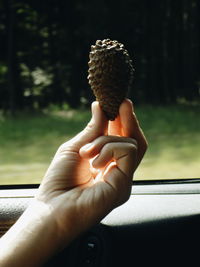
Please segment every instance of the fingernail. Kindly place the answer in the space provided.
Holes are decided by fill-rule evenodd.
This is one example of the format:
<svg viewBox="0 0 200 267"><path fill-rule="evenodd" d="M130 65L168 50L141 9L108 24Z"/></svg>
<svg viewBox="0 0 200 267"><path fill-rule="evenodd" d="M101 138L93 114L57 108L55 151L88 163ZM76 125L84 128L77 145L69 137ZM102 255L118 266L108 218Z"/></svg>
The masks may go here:
<svg viewBox="0 0 200 267"><path fill-rule="evenodd" d="M132 100L128 99L127 99L131 105L132 110L134 113L134 106Z"/></svg>

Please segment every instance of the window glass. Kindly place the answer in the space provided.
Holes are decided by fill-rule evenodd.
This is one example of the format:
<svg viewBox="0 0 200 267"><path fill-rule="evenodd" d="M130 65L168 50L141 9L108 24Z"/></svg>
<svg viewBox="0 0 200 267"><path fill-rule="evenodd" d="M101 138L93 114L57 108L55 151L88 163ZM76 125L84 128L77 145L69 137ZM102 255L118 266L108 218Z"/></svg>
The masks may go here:
<svg viewBox="0 0 200 267"><path fill-rule="evenodd" d="M87 81L88 56L91 46L98 39L110 38L123 43L133 60L134 71L134 82L129 95L135 105L135 110L148 141L150 147L134 176L134 180L200 178L199 152L200 148L200 102L199 93L200 79L199 4L198 0L173 1L163 1L155 2L142 0L138 1L116 1L114 6L110 1L74 1L70 4L66 1L55 1L49 6L42 2L35 1L29 2L21 0L17 1L11 0L0 4L0 161L0 184L24 184L40 182L58 146L83 129L90 117L89 107L93 97Z"/></svg>
<svg viewBox="0 0 200 267"><path fill-rule="evenodd" d="M199 158L200 144L200 110L199 106L186 105L176 104L177 105L157 106L143 106L138 108L138 116L141 120L141 124L147 137L149 143L149 147L141 165L135 175L135 179L174 179L195 178L199 178L200 170Z"/></svg>

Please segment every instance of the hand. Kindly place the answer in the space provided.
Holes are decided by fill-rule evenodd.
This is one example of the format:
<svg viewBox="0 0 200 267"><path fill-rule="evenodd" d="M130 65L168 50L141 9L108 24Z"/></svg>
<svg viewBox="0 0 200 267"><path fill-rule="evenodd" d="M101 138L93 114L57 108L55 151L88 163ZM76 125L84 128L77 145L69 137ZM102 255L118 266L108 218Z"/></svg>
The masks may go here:
<svg viewBox="0 0 200 267"><path fill-rule="evenodd" d="M48 257L57 249L67 245L76 237L81 233L99 221L114 208L123 203L128 199L130 195L133 175L143 156L147 147L147 143L135 115L131 101L125 100L121 105L118 118L112 122L108 122L104 114L100 108L98 102L94 102L92 106L92 119L83 131L69 141L61 145L48 169L40 186L33 205L29 207L21 219L23 227L29 229L22 238L21 243L21 247L30 247L36 249L38 242L40 243L40 250L38 250L34 259L33 264L44 261ZM29 250L29 259L32 256ZM25 263L24 254L23 257Z"/></svg>
<svg viewBox="0 0 200 267"><path fill-rule="evenodd" d="M114 122L108 122L99 106L98 102L94 102L92 106L92 119L85 129L73 139L63 144L58 150L49 168L39 189L37 199L51 206L58 225L58 232L61 236L69 238L69 233L68 229L71 229L71 236L72 238L92 225L100 220L110 211L115 207L123 203L129 198L131 189L133 174L143 156L147 146L146 141L133 111L132 103L126 99L120 107L119 116Z"/></svg>

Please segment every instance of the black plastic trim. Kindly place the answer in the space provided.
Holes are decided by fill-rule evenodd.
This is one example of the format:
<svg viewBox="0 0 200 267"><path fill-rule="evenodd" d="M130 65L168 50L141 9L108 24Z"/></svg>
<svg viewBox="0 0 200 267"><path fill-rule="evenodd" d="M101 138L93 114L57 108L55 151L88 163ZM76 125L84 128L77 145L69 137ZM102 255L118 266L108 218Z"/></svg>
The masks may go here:
<svg viewBox="0 0 200 267"><path fill-rule="evenodd" d="M200 178L192 178L190 179L162 179L156 180L158 179L150 180L133 180L133 185L152 185L169 184L179 184L196 183L200 183ZM29 189L38 188L39 186L39 184L10 184L6 185L0 185L0 190L13 189Z"/></svg>
<svg viewBox="0 0 200 267"><path fill-rule="evenodd" d="M148 185L165 184L179 184L196 183L200 183L200 178L196 178L184 179L180 178L182 179L162 179L156 180L158 179L150 180L133 180L133 185Z"/></svg>
<svg viewBox="0 0 200 267"><path fill-rule="evenodd" d="M39 184L12 184L8 185L0 185L0 190L15 189L31 189L38 188L39 186Z"/></svg>

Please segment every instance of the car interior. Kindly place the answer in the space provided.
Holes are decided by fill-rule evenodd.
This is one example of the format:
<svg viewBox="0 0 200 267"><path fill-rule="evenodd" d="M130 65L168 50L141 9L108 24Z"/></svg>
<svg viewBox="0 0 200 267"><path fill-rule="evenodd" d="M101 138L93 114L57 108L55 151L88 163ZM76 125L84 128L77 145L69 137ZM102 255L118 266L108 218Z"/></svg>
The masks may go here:
<svg viewBox="0 0 200 267"><path fill-rule="evenodd" d="M76 239L61 251L49 258L43 267L162 267L199 266L200 218L200 169L199 165L200 129L199 117L200 111L200 30L200 0L169 1L79 1L11 1L0 1L0 162L0 211L0 238L5 234L32 202L37 192L41 178L58 146L82 130L89 121L90 115L89 107L94 98L91 90L98 92L99 88L108 89L102 97L106 102L105 107L110 101L108 96L113 89L114 94L111 98L114 104L118 104L119 99L126 91L124 85L131 87L129 83L133 80L133 85L127 96L133 101L140 124L151 147L143 168L133 179L131 195L127 202L113 210L101 221ZM110 61L100 61L108 58L108 54L112 56ZM101 87L97 79L105 81ZM102 73L106 74L102 80Z"/></svg>
<svg viewBox="0 0 200 267"><path fill-rule="evenodd" d="M78 267L91 266L95 267L120 266L147 266L147 264L153 266L186 266L194 266L198 265L199 255L199 250L198 243L200 239L200 179L180 179L178 180L170 180L134 181L130 198L126 203L114 210L109 214L97 225L90 229L62 251L50 259L45 266L61 266ZM32 201L37 189L38 185L2 185L0 188L0 235L2 236L18 218Z"/></svg>

